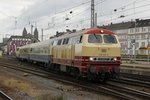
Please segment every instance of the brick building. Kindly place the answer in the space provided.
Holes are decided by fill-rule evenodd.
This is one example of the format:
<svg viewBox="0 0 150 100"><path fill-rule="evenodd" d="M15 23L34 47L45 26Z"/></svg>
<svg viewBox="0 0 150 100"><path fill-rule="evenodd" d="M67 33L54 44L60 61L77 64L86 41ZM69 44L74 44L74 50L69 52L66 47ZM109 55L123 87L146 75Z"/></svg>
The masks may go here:
<svg viewBox="0 0 150 100"><path fill-rule="evenodd" d="M7 54L10 55L15 55L15 54L17 47L24 46L22 45L30 44L31 43L31 39L20 36L11 36L7 43Z"/></svg>

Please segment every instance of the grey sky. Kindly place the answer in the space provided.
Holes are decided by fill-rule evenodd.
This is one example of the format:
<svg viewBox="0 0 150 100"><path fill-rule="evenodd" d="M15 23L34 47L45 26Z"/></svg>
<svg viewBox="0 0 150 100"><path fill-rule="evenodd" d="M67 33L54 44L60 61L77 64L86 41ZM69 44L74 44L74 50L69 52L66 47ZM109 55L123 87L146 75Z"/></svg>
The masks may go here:
<svg viewBox="0 0 150 100"><path fill-rule="evenodd" d="M90 25L90 4L89 0L1 0L0 5L0 42L2 41L2 37L8 37L11 35L21 35L23 28L26 27L28 32L30 32L30 27L32 23L35 27L35 25L39 28L39 33L41 32L41 28L44 28L45 39L46 39L50 36L55 34L56 31L65 31L66 28L75 29L75 28L80 29L91 26ZM150 4L149 2L150 0L95 0L96 8L95 6L96 11L98 14L98 25L108 24L112 22L114 23L119 22L126 21L137 18L150 18L149 13L150 15ZM122 15L126 16L124 18L120 18L118 17ZM69 9L76 6L78 6L77 5L81 5L73 9ZM65 20L65 18L69 18L71 20ZM113 9L117 9L116 13ZM134 6L133 1L136 1ZM65 10L67 11L63 12L61 12ZM69 12L72 11L72 13Z"/></svg>

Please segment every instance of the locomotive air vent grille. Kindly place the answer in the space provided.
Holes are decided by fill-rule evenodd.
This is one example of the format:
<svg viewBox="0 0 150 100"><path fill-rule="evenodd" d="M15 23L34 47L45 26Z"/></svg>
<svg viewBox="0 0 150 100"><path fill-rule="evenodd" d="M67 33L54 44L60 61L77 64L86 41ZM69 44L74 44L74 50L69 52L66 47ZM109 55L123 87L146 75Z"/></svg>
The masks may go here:
<svg viewBox="0 0 150 100"><path fill-rule="evenodd" d="M103 52L107 52L107 50L105 49L100 50Z"/></svg>

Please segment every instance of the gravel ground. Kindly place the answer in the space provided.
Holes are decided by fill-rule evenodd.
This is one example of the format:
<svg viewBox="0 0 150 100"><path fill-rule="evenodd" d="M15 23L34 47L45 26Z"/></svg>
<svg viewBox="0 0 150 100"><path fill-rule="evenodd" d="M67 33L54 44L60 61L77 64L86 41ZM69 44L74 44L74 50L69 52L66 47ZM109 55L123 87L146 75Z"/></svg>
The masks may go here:
<svg viewBox="0 0 150 100"><path fill-rule="evenodd" d="M17 71L6 68L4 68L0 66L0 90L2 91L15 100L116 100L118 99L107 95L93 93L82 89L81 88L68 85L64 84L63 83L48 79L39 77L34 75L30 75L30 74Z"/></svg>

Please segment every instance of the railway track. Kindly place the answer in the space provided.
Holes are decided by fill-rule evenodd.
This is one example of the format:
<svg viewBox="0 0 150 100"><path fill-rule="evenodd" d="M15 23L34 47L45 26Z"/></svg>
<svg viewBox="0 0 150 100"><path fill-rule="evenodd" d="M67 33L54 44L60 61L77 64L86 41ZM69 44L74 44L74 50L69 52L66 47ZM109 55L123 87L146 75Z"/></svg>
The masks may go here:
<svg viewBox="0 0 150 100"><path fill-rule="evenodd" d="M124 87L121 85L115 83L115 84L110 82L106 84L108 85L105 87L107 87L111 89L113 89L117 91L129 94L134 97L134 95L137 100L140 98L146 100L148 100L150 97L150 93L145 92L134 89L128 87ZM138 98L137 99L137 97L138 97Z"/></svg>
<svg viewBox="0 0 150 100"><path fill-rule="evenodd" d="M138 100L145 98L143 99L147 99L150 98L150 94L145 92L140 91L127 88L123 91L123 89L117 86L115 86L109 83L110 84L104 85L98 84L86 82L84 81L75 80L71 77L62 77L64 76L59 74L59 76L53 73L48 72L40 70L30 68L20 67L16 66L11 64L12 65L7 64L3 65L5 64L0 63L0 66L3 67L11 68L12 69L17 70L31 74L46 78L51 79L62 82L68 84L69 84L80 87L93 91L98 93L102 93L110 95L123 99L130 100L128 99L132 100L136 100L140 99ZM139 98L139 95L141 93L143 94L141 94Z"/></svg>
<svg viewBox="0 0 150 100"><path fill-rule="evenodd" d="M139 75L135 74L130 74L124 73L120 73L121 78L122 77L126 77L127 78L139 80L144 81L150 82L150 76Z"/></svg>
<svg viewBox="0 0 150 100"><path fill-rule="evenodd" d="M143 87L148 88L150 88L150 82L137 80L135 79L128 78L122 77L118 78L120 79L116 79L110 80L113 82L126 84L131 85Z"/></svg>
<svg viewBox="0 0 150 100"><path fill-rule="evenodd" d="M118 78L120 79L115 79L110 81L121 83L132 85L139 86L143 87L150 88L150 82L145 80L143 81L138 78L135 79L135 78L124 77L122 76L120 77ZM11 59L11 63L15 63L17 62L18 64L19 67L21 63L21 66L34 66L35 68L38 67L38 69L46 70L42 67L39 68L39 66L33 64L21 62L19 62L18 63L16 59L12 58ZM7 64L12 65L12 64L7 63ZM6 62L8 61L6 60L5 60ZM141 78L142 80L142 75ZM131 74L130 76L132 76Z"/></svg>
<svg viewBox="0 0 150 100"><path fill-rule="evenodd" d="M12 99L4 93L5 92L0 91L0 100L14 100Z"/></svg>

